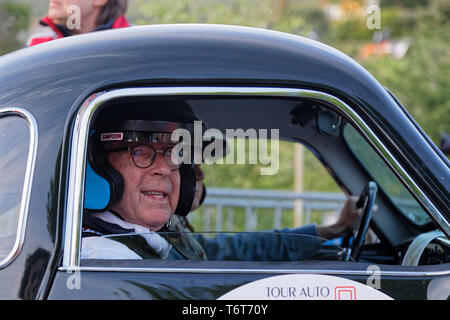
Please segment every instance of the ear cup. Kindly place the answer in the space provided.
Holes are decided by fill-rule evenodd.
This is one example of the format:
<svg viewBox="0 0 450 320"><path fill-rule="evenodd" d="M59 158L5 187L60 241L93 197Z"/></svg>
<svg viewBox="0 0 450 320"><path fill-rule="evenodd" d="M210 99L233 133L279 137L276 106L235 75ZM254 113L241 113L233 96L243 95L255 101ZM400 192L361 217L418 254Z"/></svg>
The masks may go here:
<svg viewBox="0 0 450 320"><path fill-rule="evenodd" d="M89 211L102 212L108 210L121 199L123 193L124 183L122 175L110 165L108 159L107 161L106 153L101 143L97 141L96 137L91 137L91 138L88 144L88 162L86 170L85 195L85 203L84 208Z"/></svg>
<svg viewBox="0 0 450 320"><path fill-rule="evenodd" d="M194 198L195 194L196 184L194 169L192 164L182 164L179 170L180 174L180 194L179 199L175 213L176 215L185 216L190 212Z"/></svg>
<svg viewBox="0 0 450 320"><path fill-rule="evenodd" d="M84 209L92 211L103 211L104 208L107 208L111 198L110 193L111 195L110 185L108 181L97 174L93 170L89 162L88 161L86 168L85 192L84 197Z"/></svg>

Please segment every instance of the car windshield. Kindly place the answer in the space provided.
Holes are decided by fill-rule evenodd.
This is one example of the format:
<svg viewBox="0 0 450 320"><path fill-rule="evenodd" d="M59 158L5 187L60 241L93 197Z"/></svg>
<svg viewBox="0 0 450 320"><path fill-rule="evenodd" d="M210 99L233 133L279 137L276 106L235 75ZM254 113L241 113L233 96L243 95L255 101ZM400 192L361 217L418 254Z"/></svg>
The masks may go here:
<svg viewBox="0 0 450 320"><path fill-rule="evenodd" d="M406 217L415 224L420 225L424 225L431 221L429 217L416 200L412 196L406 188L364 139L352 126L346 125L343 130L344 138L347 144L354 154L383 191L389 197L392 202L402 213Z"/></svg>
<svg viewBox="0 0 450 320"><path fill-rule="evenodd" d="M96 245L114 247L116 256L96 257L107 259L125 258L132 259L195 260L222 261L269 261L273 262L319 260L340 260L344 250L334 242L311 235L290 233L283 230L275 230L271 231L245 232L159 232L112 235L90 238L96 241ZM83 239L83 249L82 258L90 255L85 249L89 247L89 237Z"/></svg>

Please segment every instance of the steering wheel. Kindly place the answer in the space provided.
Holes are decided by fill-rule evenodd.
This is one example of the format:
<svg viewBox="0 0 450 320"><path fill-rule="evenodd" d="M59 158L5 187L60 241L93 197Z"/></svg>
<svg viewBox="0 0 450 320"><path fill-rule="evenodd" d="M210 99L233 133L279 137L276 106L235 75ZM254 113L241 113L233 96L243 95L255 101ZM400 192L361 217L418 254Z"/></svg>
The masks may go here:
<svg viewBox="0 0 450 320"><path fill-rule="evenodd" d="M363 246L365 241L365 237L370 223L378 189L377 184L373 181L369 181L362 191L360 196L356 204L357 208L362 208L361 212L361 216L358 224L355 229L354 238L350 248L348 248L346 256L344 261L349 261L350 257L354 261L358 261L360 256L361 250Z"/></svg>

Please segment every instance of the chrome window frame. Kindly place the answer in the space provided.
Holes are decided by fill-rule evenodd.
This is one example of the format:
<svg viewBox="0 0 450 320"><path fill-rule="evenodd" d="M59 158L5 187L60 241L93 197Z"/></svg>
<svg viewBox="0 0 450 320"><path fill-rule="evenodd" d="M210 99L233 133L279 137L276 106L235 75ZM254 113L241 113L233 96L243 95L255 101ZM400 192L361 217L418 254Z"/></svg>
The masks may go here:
<svg viewBox="0 0 450 320"><path fill-rule="evenodd" d="M260 269L214 268L188 268L184 267L176 268L121 267L102 267L82 266L80 267L60 267L59 271L70 273L79 271L90 272L117 272L140 273L145 273L149 272L154 273L177 273L200 274L285 274L319 274L351 276L372 276L374 272L369 269L354 270L336 269L272 269L268 268ZM381 276L386 277L390 276L397 277L437 277L450 275L450 270L445 271L403 271L381 270L377 273Z"/></svg>
<svg viewBox="0 0 450 320"><path fill-rule="evenodd" d="M9 254L0 261L0 269L4 268L14 261L16 257L20 254L25 238L26 225L28 214L29 205L36 158L38 142L38 130L37 123L33 115L26 110L19 108L0 108L0 118L11 116L17 116L25 120L29 128L29 133L30 137L27 161L21 200L20 204L19 217L15 242Z"/></svg>
<svg viewBox="0 0 450 320"><path fill-rule="evenodd" d="M64 234L63 261L60 270L97 270L98 268L80 267L79 259L81 246L81 221L83 208L86 155L89 125L93 114L102 104L113 99L124 97L149 96L183 95L212 96L234 96L238 97L255 96L294 98L307 98L325 102L334 106L343 113L347 115L351 122L384 160L412 194L422 205L428 213L432 215L445 232L450 236L450 225L431 201L420 189L412 178L358 114L347 104L333 95L318 91L294 88L261 87L168 87L132 88L118 89L96 93L87 99L77 113L72 134L69 162L69 182L65 230ZM186 270L175 268L174 270L164 269L165 272L186 272ZM163 272L154 268L145 268L149 272ZM329 273L331 270L323 270L323 273ZM193 269L189 272L200 272ZM281 274L287 270L279 270ZM119 267L117 271L124 269ZM363 274L367 274L364 270Z"/></svg>

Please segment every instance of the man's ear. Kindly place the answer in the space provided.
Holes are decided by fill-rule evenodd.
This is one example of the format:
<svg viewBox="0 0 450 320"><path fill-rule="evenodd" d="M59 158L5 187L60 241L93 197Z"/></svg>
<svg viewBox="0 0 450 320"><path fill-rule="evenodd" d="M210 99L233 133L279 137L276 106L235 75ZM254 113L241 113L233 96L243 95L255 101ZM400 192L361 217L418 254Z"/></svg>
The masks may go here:
<svg viewBox="0 0 450 320"><path fill-rule="evenodd" d="M93 2L93 6L96 7L102 7L106 5L109 1L110 0L94 0Z"/></svg>

